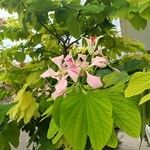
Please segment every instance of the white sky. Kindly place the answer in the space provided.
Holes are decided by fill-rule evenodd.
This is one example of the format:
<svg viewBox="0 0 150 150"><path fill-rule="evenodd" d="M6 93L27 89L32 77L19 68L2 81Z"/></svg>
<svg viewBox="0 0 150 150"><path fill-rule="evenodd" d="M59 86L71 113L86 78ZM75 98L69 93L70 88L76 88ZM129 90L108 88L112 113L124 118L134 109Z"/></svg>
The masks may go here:
<svg viewBox="0 0 150 150"><path fill-rule="evenodd" d="M0 18L7 18L11 15L3 9L0 9Z"/></svg>

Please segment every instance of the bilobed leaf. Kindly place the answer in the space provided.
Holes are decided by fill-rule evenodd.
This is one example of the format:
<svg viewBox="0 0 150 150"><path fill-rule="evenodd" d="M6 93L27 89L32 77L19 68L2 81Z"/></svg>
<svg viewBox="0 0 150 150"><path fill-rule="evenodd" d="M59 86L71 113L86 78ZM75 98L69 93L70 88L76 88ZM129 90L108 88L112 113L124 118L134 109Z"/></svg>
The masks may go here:
<svg viewBox="0 0 150 150"><path fill-rule="evenodd" d="M71 35L76 38L79 38L81 33L81 28L79 22L76 17L75 17L72 15L68 18L67 23L67 28Z"/></svg>
<svg viewBox="0 0 150 150"><path fill-rule="evenodd" d="M123 83L127 82L130 78L128 74L125 72L114 72L108 75L104 76L103 81L105 83L105 87L111 86L119 83Z"/></svg>
<svg viewBox="0 0 150 150"><path fill-rule="evenodd" d="M112 134L107 144L107 146L111 147L112 148L116 148L118 144L118 139L114 130L113 129Z"/></svg>
<svg viewBox="0 0 150 150"><path fill-rule="evenodd" d="M73 146L74 150L83 150L85 146L86 142L87 136L89 136L92 146L94 150L102 149L107 143L111 135L112 131L112 108L111 103L109 99L106 94L102 91L86 91L85 93L74 91L68 95L64 98L61 105L60 118L60 126L66 138Z"/></svg>
<svg viewBox="0 0 150 150"><path fill-rule="evenodd" d="M125 91L125 96L128 97L129 97L140 94L147 89L150 89L150 72L138 72L136 73L132 76L128 86Z"/></svg>
<svg viewBox="0 0 150 150"><path fill-rule="evenodd" d="M138 137L140 136L141 126L141 117L136 100L137 99L128 99L124 97L119 93L112 92L107 91L106 93L110 98L112 102L113 112L113 116L114 124L122 130L124 131L129 135L133 137Z"/></svg>
<svg viewBox="0 0 150 150"><path fill-rule="evenodd" d="M146 95L141 99L141 100L139 104L142 104L150 100L150 93Z"/></svg>

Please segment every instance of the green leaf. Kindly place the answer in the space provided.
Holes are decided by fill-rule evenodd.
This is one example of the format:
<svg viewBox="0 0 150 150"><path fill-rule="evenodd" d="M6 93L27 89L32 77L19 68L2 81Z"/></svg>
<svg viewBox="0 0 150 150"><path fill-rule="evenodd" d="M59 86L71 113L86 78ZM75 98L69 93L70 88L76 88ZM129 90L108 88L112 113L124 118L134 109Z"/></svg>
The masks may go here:
<svg viewBox="0 0 150 150"><path fill-rule="evenodd" d="M50 121L50 125L48 130L47 137L49 139L53 138L59 130L58 126L56 125L53 119Z"/></svg>
<svg viewBox="0 0 150 150"><path fill-rule="evenodd" d="M112 148L116 148L118 144L118 139L114 130L113 130L112 134L107 144L107 146L111 147Z"/></svg>
<svg viewBox="0 0 150 150"><path fill-rule="evenodd" d="M147 61L143 60L135 59L131 59L127 58L127 60L122 62L123 63L121 68L122 70L126 70L126 72L131 72L129 73L140 71L141 70L142 72L143 68L145 68L149 66L149 65Z"/></svg>
<svg viewBox="0 0 150 150"><path fill-rule="evenodd" d="M12 106L12 104L0 104L0 124L3 122L6 115L8 111Z"/></svg>
<svg viewBox="0 0 150 150"><path fill-rule="evenodd" d="M76 17L75 17L72 15L68 18L67 23L67 28L71 35L76 38L79 38L81 33L81 28L79 22Z"/></svg>
<svg viewBox="0 0 150 150"><path fill-rule="evenodd" d="M94 15L99 13L104 10L104 5L90 4L92 5L89 5L83 6L81 10L85 13L87 14L91 14Z"/></svg>
<svg viewBox="0 0 150 150"><path fill-rule="evenodd" d="M119 0L113 0L113 3L112 3L115 8L119 9L127 6L127 0L123 0L117 1Z"/></svg>
<svg viewBox="0 0 150 150"><path fill-rule="evenodd" d="M150 100L150 93L146 95L141 99L141 100L139 104L141 105L142 104Z"/></svg>
<svg viewBox="0 0 150 150"><path fill-rule="evenodd" d="M144 11L142 11L141 16L145 18L146 19L150 19L150 7L146 7L148 8L144 9Z"/></svg>
<svg viewBox="0 0 150 150"><path fill-rule="evenodd" d="M58 99L54 101L53 109L52 114L54 120L57 126L60 127L60 109L62 102L63 98L62 100L62 97L58 97L60 98L56 98Z"/></svg>
<svg viewBox="0 0 150 150"><path fill-rule="evenodd" d="M34 72L33 72L27 77L26 82L28 85L33 85L37 83L40 79L39 76L41 75L41 71L38 72L38 71Z"/></svg>
<svg viewBox="0 0 150 150"><path fill-rule="evenodd" d="M117 72L114 72L108 75L104 76L103 81L105 83L105 87L111 86L119 83L123 83L127 82L130 78L128 74L125 72L119 72L121 73Z"/></svg>
<svg viewBox="0 0 150 150"><path fill-rule="evenodd" d="M16 52L14 58L15 60L19 62L23 62L25 60L26 56L24 52Z"/></svg>
<svg viewBox="0 0 150 150"><path fill-rule="evenodd" d="M10 144L17 148L19 144L19 139L20 131L16 123L15 122L11 122L6 125L4 126L3 127L0 132L0 150L11 150L10 145Z"/></svg>
<svg viewBox="0 0 150 150"><path fill-rule="evenodd" d="M16 123L14 122L10 122L12 123L7 124L2 131L3 134L5 138L5 140L9 141L13 146L17 148L19 144L19 139L20 131Z"/></svg>
<svg viewBox="0 0 150 150"><path fill-rule="evenodd" d="M55 11L55 16L56 20L58 23L62 23L66 24L68 18L70 14L70 11L68 9L64 8L61 8Z"/></svg>
<svg viewBox="0 0 150 150"><path fill-rule="evenodd" d="M58 142L63 135L63 133L60 129L59 131L56 135L52 140L52 143L55 144Z"/></svg>
<svg viewBox="0 0 150 150"><path fill-rule="evenodd" d="M133 17L130 21L132 25L135 29L139 30L143 29L144 30L147 24L147 20L142 17L143 16L137 15Z"/></svg>
<svg viewBox="0 0 150 150"><path fill-rule="evenodd" d="M105 146L110 138L112 130L112 108L111 103L109 99L103 91L87 91L86 94L81 92L73 91L73 92L66 96L62 102L60 114L60 126L67 140L73 145L74 149L75 150L83 150L85 147L87 136L89 136L92 146L94 150L101 149Z"/></svg>
<svg viewBox="0 0 150 150"><path fill-rule="evenodd" d="M125 96L128 97L129 97L140 94L147 89L150 89L150 72L138 72L136 73L132 76L128 86L125 91Z"/></svg>
<svg viewBox="0 0 150 150"><path fill-rule="evenodd" d="M119 93L111 92L112 91L107 91L106 93L110 98L112 100L113 112L113 116L114 124L122 130L126 132L129 135L133 137L138 137L140 136L141 126L141 119L140 112L139 112L137 104L136 99L128 99L124 97Z"/></svg>

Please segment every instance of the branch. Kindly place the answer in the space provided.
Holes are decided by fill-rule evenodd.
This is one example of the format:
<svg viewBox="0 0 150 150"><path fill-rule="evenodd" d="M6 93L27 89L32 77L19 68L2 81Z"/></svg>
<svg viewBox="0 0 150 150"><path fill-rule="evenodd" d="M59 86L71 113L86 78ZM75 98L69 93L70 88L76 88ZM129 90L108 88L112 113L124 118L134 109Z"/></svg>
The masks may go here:
<svg viewBox="0 0 150 150"><path fill-rule="evenodd" d="M74 43L78 42L81 38L81 37L72 42L67 46L67 49L73 45Z"/></svg>

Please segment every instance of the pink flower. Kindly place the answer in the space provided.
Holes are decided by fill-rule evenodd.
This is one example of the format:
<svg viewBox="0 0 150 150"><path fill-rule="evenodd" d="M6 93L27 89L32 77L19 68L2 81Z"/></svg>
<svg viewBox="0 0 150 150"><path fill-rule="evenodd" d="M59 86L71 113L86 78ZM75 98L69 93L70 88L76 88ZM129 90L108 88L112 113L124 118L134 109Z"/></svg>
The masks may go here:
<svg viewBox="0 0 150 150"><path fill-rule="evenodd" d="M88 38L84 38L87 42L88 46L88 50L89 54L93 54L96 49L98 42L98 40L102 37L104 36L95 37L97 36L90 36L89 40Z"/></svg>
<svg viewBox="0 0 150 150"><path fill-rule="evenodd" d="M60 70L62 68L63 58L64 60L64 55L60 55L62 56L55 57L50 60L55 63L59 68Z"/></svg>
<svg viewBox="0 0 150 150"><path fill-rule="evenodd" d="M39 76L42 78L44 78L51 77L56 79L59 80L58 75L59 77L59 73L54 71L54 70L50 68L51 69L49 69Z"/></svg>
<svg viewBox="0 0 150 150"><path fill-rule="evenodd" d="M104 57L96 56L96 57L92 59L92 63L91 66L96 66L102 68L106 67L106 66L108 63L107 59Z"/></svg>
<svg viewBox="0 0 150 150"><path fill-rule="evenodd" d="M87 83L94 89L102 87L103 85L100 79L100 77L94 76L90 74L87 72Z"/></svg>
<svg viewBox="0 0 150 150"><path fill-rule="evenodd" d="M56 85L55 87L55 91L51 94L53 95L51 95L54 100L58 97L63 95L65 92L67 88L67 80L64 78L62 78Z"/></svg>
<svg viewBox="0 0 150 150"><path fill-rule="evenodd" d="M72 57L73 56L67 55L65 59L64 58L65 63L67 66L66 70L71 78L74 82L77 82L80 72L80 68L78 67L76 63Z"/></svg>
<svg viewBox="0 0 150 150"><path fill-rule="evenodd" d="M78 66L82 69L86 70L88 68L89 64L89 62L87 62L87 56L82 54L78 54L78 57L76 62Z"/></svg>
<svg viewBox="0 0 150 150"><path fill-rule="evenodd" d="M51 59L59 68L59 70L57 72L55 71L51 68L44 72L40 77L45 78L50 77L58 80L57 84L55 86L55 90L51 95L53 99L55 99L60 96L64 95L67 89L67 80L68 76L75 82L77 82L79 77L79 76L83 76L87 74L87 82L91 88L92 87L93 89L98 88L99 88L103 85L99 77L89 74L87 71L89 67L96 66L102 68L106 66L107 64L107 59L103 57L96 56L96 57L92 59L92 63L90 66L89 63L87 60L87 56L82 54L79 54L77 60L75 61L71 55L67 55L64 59L64 56L62 55Z"/></svg>
<svg viewBox="0 0 150 150"><path fill-rule="evenodd" d="M72 57L72 56L67 55L65 58L65 60L63 55L61 55L61 56L50 59L59 67L59 70L56 72L51 68L46 71L42 74L41 75L40 77L44 78L49 77L53 78L58 80L58 82L55 86L55 90L52 94L51 96L55 99L59 96L63 95L65 93L67 86L67 81L66 79L69 75L73 81L76 82L77 82L80 72L79 66L78 68L76 64L76 63Z"/></svg>

